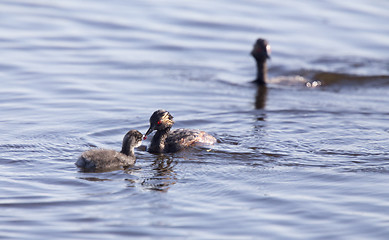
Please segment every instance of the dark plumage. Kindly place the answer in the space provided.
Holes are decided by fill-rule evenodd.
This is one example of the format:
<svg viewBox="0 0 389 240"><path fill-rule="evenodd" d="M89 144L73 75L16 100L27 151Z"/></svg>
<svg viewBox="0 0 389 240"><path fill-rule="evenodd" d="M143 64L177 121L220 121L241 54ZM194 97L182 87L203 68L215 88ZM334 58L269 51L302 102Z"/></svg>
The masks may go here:
<svg viewBox="0 0 389 240"><path fill-rule="evenodd" d="M155 130L157 130L151 141L148 151L152 153L172 152L176 152L188 147L198 145L211 145L216 143L216 138L203 131L197 130L182 129L178 129L170 131L174 123L173 117L170 113L165 110L156 110L150 118L150 127L145 135L145 137L151 133Z"/></svg>
<svg viewBox="0 0 389 240"><path fill-rule="evenodd" d="M86 170L100 170L132 165L135 163L136 159L134 153L134 148L139 146L142 142L143 135L139 131L135 130L131 130L125 135L123 139L122 148L121 153L114 150L100 149L93 149L83 152L75 164L80 167Z"/></svg>
<svg viewBox="0 0 389 240"><path fill-rule="evenodd" d="M256 62L257 66L257 76L254 82L259 85L264 85L266 84L267 70L266 60L271 58L270 57L270 53L271 51L270 46L266 40L262 39L258 39L254 45L253 49L251 52L251 54L254 58Z"/></svg>

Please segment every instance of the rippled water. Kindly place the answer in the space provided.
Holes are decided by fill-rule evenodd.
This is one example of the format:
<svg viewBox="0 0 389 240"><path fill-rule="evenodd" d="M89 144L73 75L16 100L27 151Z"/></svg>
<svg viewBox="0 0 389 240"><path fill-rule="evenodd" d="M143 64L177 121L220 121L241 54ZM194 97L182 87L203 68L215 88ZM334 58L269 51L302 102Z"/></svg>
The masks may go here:
<svg viewBox="0 0 389 240"><path fill-rule="evenodd" d="M389 94L389 53L388 3L384 1L293 1L276 3L272 1L105 1L51 1L5 0L0 3L0 46L2 57L0 63L0 189L0 239L117 239L133 237L139 239L385 239L389 234L389 154ZM120 149L122 137L130 128L146 132L151 113L160 107L169 110L175 118L175 127L198 128L217 136L220 142L211 149L198 148L174 154L156 155L146 152L144 147L137 151L137 163L132 169L86 174L73 164L82 152L93 147ZM272 57L269 63L269 85L267 89L258 89L250 84L256 73L254 62L248 54L257 37L267 38L272 47ZM307 87L305 81L322 83L317 88Z"/></svg>

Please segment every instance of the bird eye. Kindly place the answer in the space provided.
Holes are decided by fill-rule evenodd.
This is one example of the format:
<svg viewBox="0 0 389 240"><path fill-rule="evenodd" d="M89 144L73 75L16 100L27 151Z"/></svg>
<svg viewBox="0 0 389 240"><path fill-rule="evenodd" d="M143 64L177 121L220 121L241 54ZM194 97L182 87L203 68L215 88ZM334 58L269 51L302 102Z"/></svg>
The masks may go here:
<svg viewBox="0 0 389 240"><path fill-rule="evenodd" d="M158 120L157 125L161 125L161 121L159 121Z"/></svg>

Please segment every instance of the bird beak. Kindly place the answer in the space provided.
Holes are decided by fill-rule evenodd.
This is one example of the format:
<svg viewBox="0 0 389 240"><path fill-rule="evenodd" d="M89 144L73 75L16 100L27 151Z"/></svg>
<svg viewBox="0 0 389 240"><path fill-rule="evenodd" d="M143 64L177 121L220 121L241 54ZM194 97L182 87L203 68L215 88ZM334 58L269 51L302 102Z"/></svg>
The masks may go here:
<svg viewBox="0 0 389 240"><path fill-rule="evenodd" d="M146 137L154 131L154 126L150 126L150 128L149 128L144 136L143 140L144 138L144 140L148 138Z"/></svg>

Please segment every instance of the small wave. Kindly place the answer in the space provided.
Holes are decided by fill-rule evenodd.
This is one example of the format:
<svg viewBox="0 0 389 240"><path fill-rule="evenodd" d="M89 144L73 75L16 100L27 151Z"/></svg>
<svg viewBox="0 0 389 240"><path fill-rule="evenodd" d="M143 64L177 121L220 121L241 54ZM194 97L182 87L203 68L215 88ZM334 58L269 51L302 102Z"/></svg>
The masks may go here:
<svg viewBox="0 0 389 240"><path fill-rule="evenodd" d="M349 85L354 86L370 86L374 87L381 86L389 86L389 76L383 75L362 76L358 75L341 73L329 72L314 72L312 78L315 81L320 81L323 86L329 86L338 85L345 86Z"/></svg>
<svg viewBox="0 0 389 240"><path fill-rule="evenodd" d="M311 70L300 70L300 71L291 73L285 76L280 76L268 79L268 83L270 84L286 86L303 86L311 88L320 87L320 86L327 87L344 87L348 86L357 87L385 87L389 86L389 75L361 75L342 73L321 71Z"/></svg>
<svg viewBox="0 0 389 240"><path fill-rule="evenodd" d="M268 83L271 84L286 86L298 86L312 88L318 87L322 85L321 81L319 80L311 80L304 77L300 75L293 75L289 76L280 76L268 79Z"/></svg>
<svg viewBox="0 0 389 240"><path fill-rule="evenodd" d="M329 87L333 86L338 87L384 87L389 86L389 66L387 61L364 58L357 58L347 57L341 58L321 57L318 59L314 59L307 62L308 67L296 70L291 69L287 70L287 66L272 66L269 70L270 75L268 82L278 86L284 86Z"/></svg>

